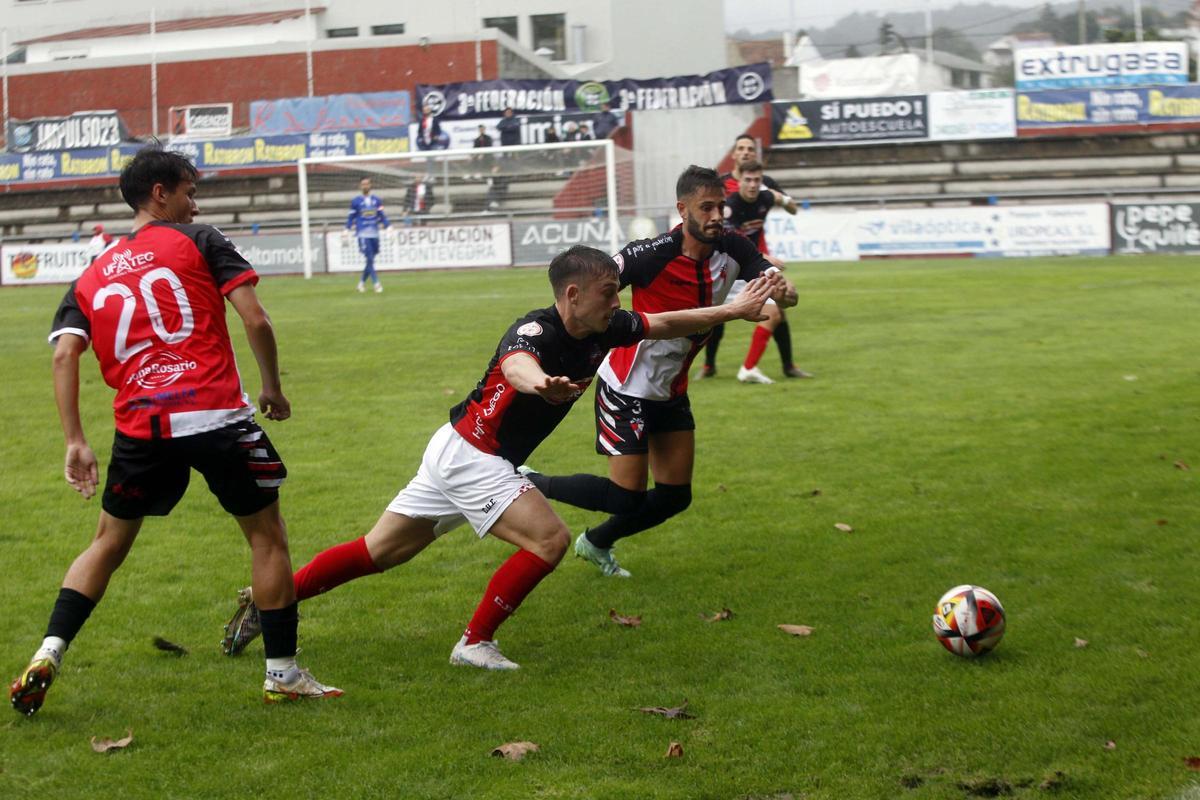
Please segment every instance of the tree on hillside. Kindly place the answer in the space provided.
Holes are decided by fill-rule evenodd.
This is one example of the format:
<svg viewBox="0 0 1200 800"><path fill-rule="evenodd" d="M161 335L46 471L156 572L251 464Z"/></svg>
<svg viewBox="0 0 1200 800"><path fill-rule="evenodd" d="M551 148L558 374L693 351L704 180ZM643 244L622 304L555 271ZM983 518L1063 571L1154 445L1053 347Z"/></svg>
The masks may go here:
<svg viewBox="0 0 1200 800"><path fill-rule="evenodd" d="M977 61L980 57L980 53L972 43L962 32L946 27L936 27L933 32L933 49L954 54Z"/></svg>

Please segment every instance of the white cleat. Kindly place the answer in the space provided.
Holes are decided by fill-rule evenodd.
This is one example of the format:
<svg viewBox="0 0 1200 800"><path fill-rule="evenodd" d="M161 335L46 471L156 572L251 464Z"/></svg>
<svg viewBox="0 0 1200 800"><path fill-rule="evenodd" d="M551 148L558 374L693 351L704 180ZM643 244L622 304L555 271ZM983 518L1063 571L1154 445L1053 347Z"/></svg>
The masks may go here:
<svg viewBox="0 0 1200 800"><path fill-rule="evenodd" d="M360 281L357 285L356 289L360 293L366 292L365 291L365 287L364 283Z"/></svg>
<svg viewBox="0 0 1200 800"><path fill-rule="evenodd" d="M378 282L374 284L374 289L375 293L383 293L383 289L382 284Z"/></svg>
<svg viewBox="0 0 1200 800"><path fill-rule="evenodd" d="M739 382L746 383L773 384L773 380L762 372L757 366L748 370L744 366L739 368L737 378Z"/></svg>
<svg viewBox="0 0 1200 800"><path fill-rule="evenodd" d="M509 671L519 669L519 665L504 656L499 650L496 641L481 641L468 646L465 634L455 646L450 657L450 664L471 666L483 669Z"/></svg>
<svg viewBox="0 0 1200 800"><path fill-rule="evenodd" d="M527 465L522 465L516 467L516 471L522 476L527 477L531 474L538 474L537 470Z"/></svg>

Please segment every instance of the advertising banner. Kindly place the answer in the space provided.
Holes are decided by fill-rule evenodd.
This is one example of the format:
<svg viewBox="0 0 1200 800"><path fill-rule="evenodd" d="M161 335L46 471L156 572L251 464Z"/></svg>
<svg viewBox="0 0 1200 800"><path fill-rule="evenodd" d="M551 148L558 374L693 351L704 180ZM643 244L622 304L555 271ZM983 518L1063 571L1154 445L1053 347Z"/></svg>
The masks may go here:
<svg viewBox="0 0 1200 800"><path fill-rule="evenodd" d="M857 214L853 211L829 211L801 210L792 216L777 208L768 213L764 228L765 236L771 254L787 262L800 261L856 261L859 257L857 241Z"/></svg>
<svg viewBox="0 0 1200 800"><path fill-rule="evenodd" d="M774 143L779 146L928 139L928 108L925 94L864 99L841 99L781 102L772 103L772 124Z"/></svg>
<svg viewBox="0 0 1200 800"><path fill-rule="evenodd" d="M1112 219L1112 245L1114 254L1145 253L1200 253L1200 203L1112 203L1111 207Z"/></svg>
<svg viewBox="0 0 1200 800"><path fill-rule="evenodd" d="M505 223L486 224L436 225L406 227L396 226L386 229L380 240L380 250L374 265L377 270L403 270L433 268L512 266L512 251L509 225ZM325 234L328 272L354 272L363 270L365 263L355 238L336 231Z"/></svg>
<svg viewBox="0 0 1200 800"><path fill-rule="evenodd" d="M28 120L9 119L6 133L7 151L18 153L101 148L115 146L130 139L124 124L115 110L79 112L63 117L44 117Z"/></svg>
<svg viewBox="0 0 1200 800"><path fill-rule="evenodd" d="M1014 51L1014 69L1015 87L1019 91L1054 89L1104 87L1188 83L1189 67L1187 43L1182 42L1159 42L1099 44L1025 48Z"/></svg>
<svg viewBox="0 0 1200 800"><path fill-rule="evenodd" d="M598 112L602 103L609 103L614 111L632 110L683 109L770 101L772 97L771 69L768 61L715 71L705 74L653 79L629 79L598 81L561 80L495 80L417 86L418 108L428 105L438 120L501 116L506 107L512 107L516 114L567 112Z"/></svg>
<svg viewBox="0 0 1200 800"><path fill-rule="evenodd" d="M821 99L919 94L921 87L920 75L921 61L916 54L906 53L895 55L841 59L826 59L802 63L799 68L799 93L806 99Z"/></svg>
<svg viewBox="0 0 1200 800"><path fill-rule="evenodd" d="M1064 127L1091 127L1142 126L1159 124L1200 123L1200 85L1164 87L1141 87L1112 90L1104 89L1019 92L1017 96L1016 111L1017 124L1020 131Z"/></svg>
<svg viewBox="0 0 1200 800"><path fill-rule="evenodd" d="M410 94L406 91L383 92L253 101L250 105L250 131L257 135L277 135L300 134L322 131L368 129L407 126L411 123Z"/></svg>
<svg viewBox="0 0 1200 800"><path fill-rule="evenodd" d="M991 207L888 209L858 211L857 239L860 256L889 256L954 254L984 256L1021 256L1067 254L1103 254L1109 251L1111 239L1107 217L1107 203L1055 206L1039 205Z"/></svg>
<svg viewBox="0 0 1200 800"><path fill-rule="evenodd" d="M1016 137L1017 131L1014 110L1014 92L1010 89L991 89L985 90L938 92L928 95L929 135L930 140L977 140Z"/></svg>
<svg viewBox="0 0 1200 800"><path fill-rule="evenodd" d="M55 180L115 177L142 145L125 145L106 149L81 150L5 155L0 154L0 184L41 182Z"/></svg>
<svg viewBox="0 0 1200 800"><path fill-rule="evenodd" d="M20 285L69 283L77 279L90 262L87 253L87 242L61 244L7 244L0 247L0 283L6 286Z"/></svg>
<svg viewBox="0 0 1200 800"><path fill-rule="evenodd" d="M564 250L575 245L587 245L608 253L611 249L610 231L608 219L586 218L588 219L513 220L512 227L513 264L519 266L545 264ZM617 240L621 246L634 239L649 238L668 230L667 217L624 217L619 220Z"/></svg>
<svg viewBox="0 0 1200 800"><path fill-rule="evenodd" d="M287 274L304 273L303 237L299 232L289 233L232 234L231 238L240 253L260 275ZM325 248L324 238L319 233L310 236L313 259L313 272L325 271Z"/></svg>
<svg viewBox="0 0 1200 800"><path fill-rule="evenodd" d="M573 130L582 130L587 138L593 138L593 124L597 114L582 113L525 114L520 117L520 144L540 144L546 141L548 131L553 129L561 141L566 141ZM453 119L439 121L441 131L449 137L447 149L472 149L479 132L479 126L483 125L496 146L500 146L500 136L496 125L501 116L457 120ZM418 123L413 123L408 129L409 141L416 141L418 133Z"/></svg>
<svg viewBox="0 0 1200 800"><path fill-rule="evenodd" d="M170 130L173 138L217 138L230 136L232 131L233 107L231 103L218 104L194 105L170 108L169 117Z"/></svg>

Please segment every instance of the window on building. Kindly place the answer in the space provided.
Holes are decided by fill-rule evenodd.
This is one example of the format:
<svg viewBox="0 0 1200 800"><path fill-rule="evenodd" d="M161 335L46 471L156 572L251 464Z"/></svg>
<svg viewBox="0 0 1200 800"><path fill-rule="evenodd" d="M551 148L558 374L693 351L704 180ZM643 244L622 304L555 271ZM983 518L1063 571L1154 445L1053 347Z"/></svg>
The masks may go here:
<svg viewBox="0 0 1200 800"><path fill-rule="evenodd" d="M531 15L532 31L532 49L536 52L543 49L551 51L550 60L561 61L566 60L566 14L546 14L544 15Z"/></svg>
<svg viewBox="0 0 1200 800"><path fill-rule="evenodd" d="M518 39L518 18L515 16L506 16L502 17L493 17L483 18L482 23L482 27L487 28L493 28L501 31L514 39Z"/></svg>
<svg viewBox="0 0 1200 800"><path fill-rule="evenodd" d="M344 28L335 28L327 29L326 34L328 38L346 38L357 37L359 34L359 29L356 27L348 27Z"/></svg>
<svg viewBox="0 0 1200 800"><path fill-rule="evenodd" d="M372 35L399 35L405 33L405 23L397 23L393 24L388 24L371 26L371 31Z"/></svg>

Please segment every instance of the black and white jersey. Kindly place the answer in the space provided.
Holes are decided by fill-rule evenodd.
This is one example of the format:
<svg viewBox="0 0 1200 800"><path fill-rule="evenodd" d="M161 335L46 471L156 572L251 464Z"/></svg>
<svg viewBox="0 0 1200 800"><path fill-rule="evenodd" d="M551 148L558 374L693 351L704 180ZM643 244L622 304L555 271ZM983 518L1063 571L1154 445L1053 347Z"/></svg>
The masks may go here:
<svg viewBox="0 0 1200 800"><path fill-rule="evenodd" d="M450 411L450 422L461 437L483 452L500 456L517 465L523 463L537 446L552 432L593 379L600 364L609 349L637 343L645 337L648 325L645 314L618 309L614 314L606 331L579 339L569 335L556 308L552 306L532 311L512 324L503 337L477 386L464 400ZM549 376L566 376L580 386L580 391L568 401L557 405L551 404L538 395L520 393L506 380L501 366L505 359L518 353L531 355Z"/></svg>
<svg viewBox="0 0 1200 800"><path fill-rule="evenodd" d="M753 201L745 200L738 191L726 197L725 216L726 228L744 236L754 243L759 252L764 252L763 229L768 213L775 204L775 195L769 191L762 190Z"/></svg>

